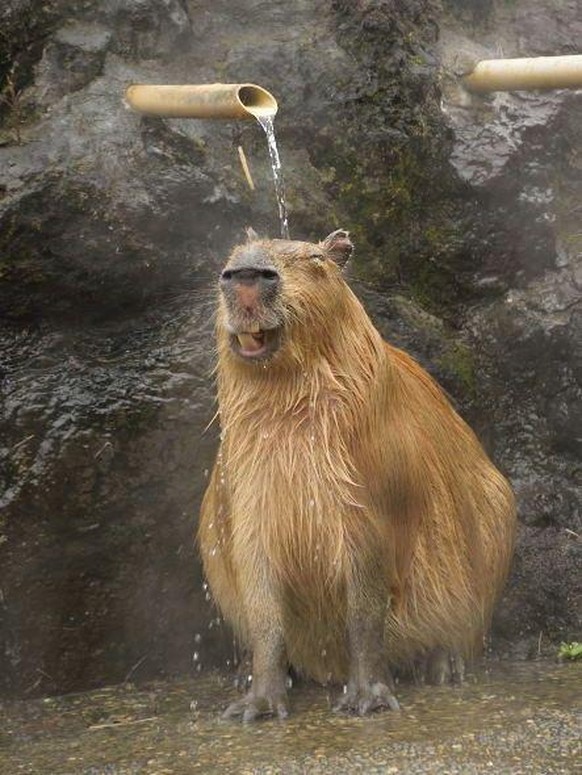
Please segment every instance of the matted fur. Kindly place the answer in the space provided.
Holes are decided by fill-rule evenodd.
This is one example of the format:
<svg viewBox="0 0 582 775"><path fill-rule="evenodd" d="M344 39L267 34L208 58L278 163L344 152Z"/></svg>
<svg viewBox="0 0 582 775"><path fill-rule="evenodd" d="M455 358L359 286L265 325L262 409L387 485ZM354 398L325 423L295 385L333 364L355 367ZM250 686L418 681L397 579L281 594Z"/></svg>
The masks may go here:
<svg viewBox="0 0 582 775"><path fill-rule="evenodd" d="M348 666L346 627L346 586L356 582L364 600L381 589L386 612L386 659L391 665L406 663L440 648L467 655L481 639L509 567L515 524L514 499L506 481L488 459L472 431L456 413L438 386L412 358L383 341L323 246L278 240L257 242L236 249L227 266L251 249L265 251L283 279L276 312L285 321L282 347L265 363L248 363L230 350L227 329L229 309L221 296L217 321L219 414L222 431L220 449L202 507L199 537L205 571L218 606L244 643L256 618L283 627L288 662L318 680L346 681Z"/></svg>

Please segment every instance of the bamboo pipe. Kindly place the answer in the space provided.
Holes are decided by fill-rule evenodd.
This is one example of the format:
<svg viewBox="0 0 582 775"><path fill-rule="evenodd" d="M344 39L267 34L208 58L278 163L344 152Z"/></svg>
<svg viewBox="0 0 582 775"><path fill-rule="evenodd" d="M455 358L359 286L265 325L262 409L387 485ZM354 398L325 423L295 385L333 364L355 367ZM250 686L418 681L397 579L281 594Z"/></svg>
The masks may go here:
<svg viewBox="0 0 582 775"><path fill-rule="evenodd" d="M277 101L269 92L256 84L239 84L167 85L133 84L126 89L125 98L132 109L145 114L158 116L209 119L248 119L262 115L274 116L278 108Z"/></svg>
<svg viewBox="0 0 582 775"><path fill-rule="evenodd" d="M463 78L465 86L472 92L481 92L544 89L582 88L582 55L557 56L490 60L479 61L472 72Z"/></svg>

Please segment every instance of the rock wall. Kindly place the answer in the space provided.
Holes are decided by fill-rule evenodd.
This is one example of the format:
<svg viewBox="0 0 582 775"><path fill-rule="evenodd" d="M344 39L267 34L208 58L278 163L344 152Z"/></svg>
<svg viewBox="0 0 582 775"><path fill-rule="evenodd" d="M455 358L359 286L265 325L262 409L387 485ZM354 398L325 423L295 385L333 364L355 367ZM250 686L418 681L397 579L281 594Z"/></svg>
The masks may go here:
<svg viewBox="0 0 582 775"><path fill-rule="evenodd" d="M266 235L278 232L266 145L259 128L249 123L149 119L129 112L121 97L129 82L174 83L251 80L271 90L281 102L277 125L294 237L317 239L339 226L350 229L358 246L352 278L379 327L392 341L408 348L441 380L517 488L522 524L514 571L496 618L493 643L498 651L532 654L541 646L580 635L580 568L582 247L580 228L582 98L579 93L517 94L472 98L458 88L458 76L480 57L574 53L582 30L582 12L576 2L477 0L301 0L293 4L255 0L100 0L96 2L12 0L0 10L0 310L1 619L0 678L3 690L27 695L183 672L233 659L232 640L207 601L193 543L197 510L216 444L216 427L205 430L213 414L212 278L247 223ZM237 146L244 147L258 190L250 192L238 161Z"/></svg>

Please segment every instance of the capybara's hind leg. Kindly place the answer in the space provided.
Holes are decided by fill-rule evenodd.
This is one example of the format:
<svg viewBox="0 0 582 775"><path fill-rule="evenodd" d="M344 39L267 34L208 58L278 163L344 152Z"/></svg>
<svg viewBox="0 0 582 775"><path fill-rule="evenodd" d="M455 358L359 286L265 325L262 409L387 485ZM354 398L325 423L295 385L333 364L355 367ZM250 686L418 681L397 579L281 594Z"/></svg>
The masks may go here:
<svg viewBox="0 0 582 775"><path fill-rule="evenodd" d="M426 683L434 685L443 685L449 683L462 683L465 675L465 661L463 656L459 653L442 648L435 648L434 650L416 660L413 669L414 681L421 684Z"/></svg>

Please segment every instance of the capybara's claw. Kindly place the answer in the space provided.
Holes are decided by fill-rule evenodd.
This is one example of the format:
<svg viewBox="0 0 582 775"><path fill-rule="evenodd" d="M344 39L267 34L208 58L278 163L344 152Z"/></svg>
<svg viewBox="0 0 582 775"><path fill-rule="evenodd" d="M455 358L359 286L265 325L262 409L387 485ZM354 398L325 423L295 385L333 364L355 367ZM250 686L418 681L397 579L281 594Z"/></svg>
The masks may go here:
<svg viewBox="0 0 582 775"><path fill-rule="evenodd" d="M242 698L230 704L223 714L222 719L239 719L244 723L248 723L266 717L274 717L280 719L288 718L289 712L286 695L264 695L256 696L251 691Z"/></svg>
<svg viewBox="0 0 582 775"><path fill-rule="evenodd" d="M343 712L354 713L358 715L363 716L378 710L387 709L395 711L400 711L399 703L389 687L385 684L381 682L377 682L358 686L348 690L339 700L334 707L334 712Z"/></svg>

